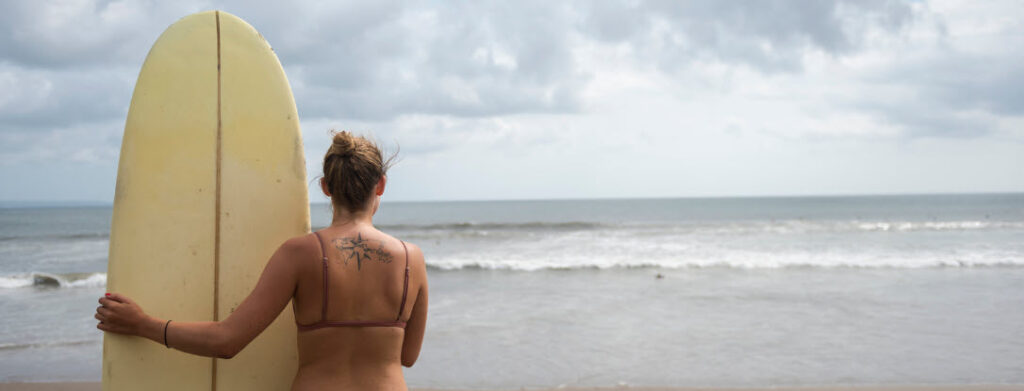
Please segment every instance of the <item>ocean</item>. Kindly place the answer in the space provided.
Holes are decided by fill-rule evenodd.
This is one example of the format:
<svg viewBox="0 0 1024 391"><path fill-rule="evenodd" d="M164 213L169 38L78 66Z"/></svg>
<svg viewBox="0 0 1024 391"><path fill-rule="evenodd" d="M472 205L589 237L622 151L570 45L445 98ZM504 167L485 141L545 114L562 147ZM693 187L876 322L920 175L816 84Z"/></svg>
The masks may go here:
<svg viewBox="0 0 1024 391"><path fill-rule="evenodd" d="M688 386L931 385L1024 383L1024 194L948 195L439 202L384 202L374 222L381 230L422 246L428 262L431 294L427 334L419 362L405 373L411 386L443 388L496 388L640 385ZM0 207L0 352L0 381L99 381L103 340L92 316L104 286L111 207ZM314 228L329 225L329 207L317 204L310 206Z"/></svg>

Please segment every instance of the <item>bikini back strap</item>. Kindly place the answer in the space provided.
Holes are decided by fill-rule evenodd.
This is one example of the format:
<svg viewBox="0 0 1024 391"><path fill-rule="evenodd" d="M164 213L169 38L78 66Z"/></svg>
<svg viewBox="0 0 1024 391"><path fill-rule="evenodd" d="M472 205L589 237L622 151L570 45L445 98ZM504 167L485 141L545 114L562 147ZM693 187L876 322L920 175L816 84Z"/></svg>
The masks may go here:
<svg viewBox="0 0 1024 391"><path fill-rule="evenodd" d="M403 288L403 292L401 302L396 320L396 322L400 321L402 315L404 311L404 307L407 299L408 288L409 282L409 258L408 249L404 241L400 241L405 252L405 266Z"/></svg>
<svg viewBox="0 0 1024 391"><path fill-rule="evenodd" d="M328 267L328 260L325 247L321 237L318 232L314 232L315 235L320 245L322 257L323 290L322 305L321 318L321 322L326 320L328 307L329 290Z"/></svg>

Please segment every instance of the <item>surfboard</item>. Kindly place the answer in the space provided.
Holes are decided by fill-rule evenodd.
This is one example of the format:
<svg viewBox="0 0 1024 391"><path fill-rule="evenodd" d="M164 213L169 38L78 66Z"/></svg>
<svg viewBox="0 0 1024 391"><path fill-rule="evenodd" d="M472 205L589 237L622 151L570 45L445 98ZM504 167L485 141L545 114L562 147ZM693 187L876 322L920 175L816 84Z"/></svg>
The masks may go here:
<svg viewBox="0 0 1024 391"><path fill-rule="evenodd" d="M309 209L304 156L296 107L285 73L270 46L252 26L235 16L221 11L208 11L184 17L165 30L148 53L137 80L126 121L117 176L108 261L108 291L126 294L155 316L180 321L224 320L250 292L270 256L285 239L309 232ZM164 347L144 339L107 333L104 337L102 382L103 390L288 390L297 370L296 330L290 304L272 325L234 358L227 360L195 356Z"/></svg>

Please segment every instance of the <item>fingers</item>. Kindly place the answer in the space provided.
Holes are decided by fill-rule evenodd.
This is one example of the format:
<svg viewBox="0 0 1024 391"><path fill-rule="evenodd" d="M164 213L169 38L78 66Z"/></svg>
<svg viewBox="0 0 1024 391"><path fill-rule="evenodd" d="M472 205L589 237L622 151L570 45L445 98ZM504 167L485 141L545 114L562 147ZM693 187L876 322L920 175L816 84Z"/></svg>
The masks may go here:
<svg viewBox="0 0 1024 391"><path fill-rule="evenodd" d="M111 324L112 322L116 322L116 318L114 317L114 313L108 308L102 306L97 308L94 317L102 323Z"/></svg>
<svg viewBox="0 0 1024 391"><path fill-rule="evenodd" d="M133 301L124 295L117 293L107 293L97 301L101 304L96 310L95 318L101 322L97 326L97 328L106 332L110 332L122 334L134 334L135 326L133 322L135 312L138 312Z"/></svg>
<svg viewBox="0 0 1024 391"><path fill-rule="evenodd" d="M122 328L105 322L100 322L102 323L97 324L97 328L103 331L107 332L111 332L121 334L125 334L125 332Z"/></svg>
<svg viewBox="0 0 1024 391"><path fill-rule="evenodd" d="M127 298L122 295L114 293L106 293L105 296L100 298L99 300L102 305L105 301L109 303L122 303Z"/></svg>
<svg viewBox="0 0 1024 391"><path fill-rule="evenodd" d="M115 310L122 305L128 299L122 295L108 293L103 297L98 299L100 306L96 308L96 313L93 317L99 321L96 328L105 332L122 333L127 333L123 326L115 324L117 322Z"/></svg>
<svg viewBox="0 0 1024 391"><path fill-rule="evenodd" d="M119 303L106 297L102 297L99 299L99 303L104 307L113 307L116 305L121 304Z"/></svg>
<svg viewBox="0 0 1024 391"><path fill-rule="evenodd" d="M101 315L97 314L96 318L101 321L97 324L96 328L106 332L112 332L114 333L131 335L133 334L129 328L123 325L105 320L101 320Z"/></svg>
<svg viewBox="0 0 1024 391"><path fill-rule="evenodd" d="M103 297L98 300L100 304L106 307L111 308L115 307L119 305L130 305L135 303L132 300L125 296L117 293L108 293Z"/></svg>
<svg viewBox="0 0 1024 391"><path fill-rule="evenodd" d="M108 293L104 296L109 299L110 299L115 302L128 304L132 302L129 298L119 293Z"/></svg>

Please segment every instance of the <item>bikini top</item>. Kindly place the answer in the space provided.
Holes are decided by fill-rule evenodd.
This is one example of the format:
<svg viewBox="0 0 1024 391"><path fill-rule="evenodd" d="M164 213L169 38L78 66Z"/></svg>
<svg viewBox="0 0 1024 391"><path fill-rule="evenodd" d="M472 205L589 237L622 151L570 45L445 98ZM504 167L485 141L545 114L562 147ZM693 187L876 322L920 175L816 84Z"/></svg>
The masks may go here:
<svg viewBox="0 0 1024 391"><path fill-rule="evenodd" d="M407 297L409 279L408 250L404 241L400 241L405 251L405 260L406 262L404 274L403 292L401 301L396 318L392 321L327 321L327 315L329 291L328 268L328 259L326 255L324 244L318 232L314 232L321 247L323 270L323 291L321 319L313 324L301 324L296 320L298 331L305 331L328 327L394 327L405 328L406 322L401 320Z"/></svg>

